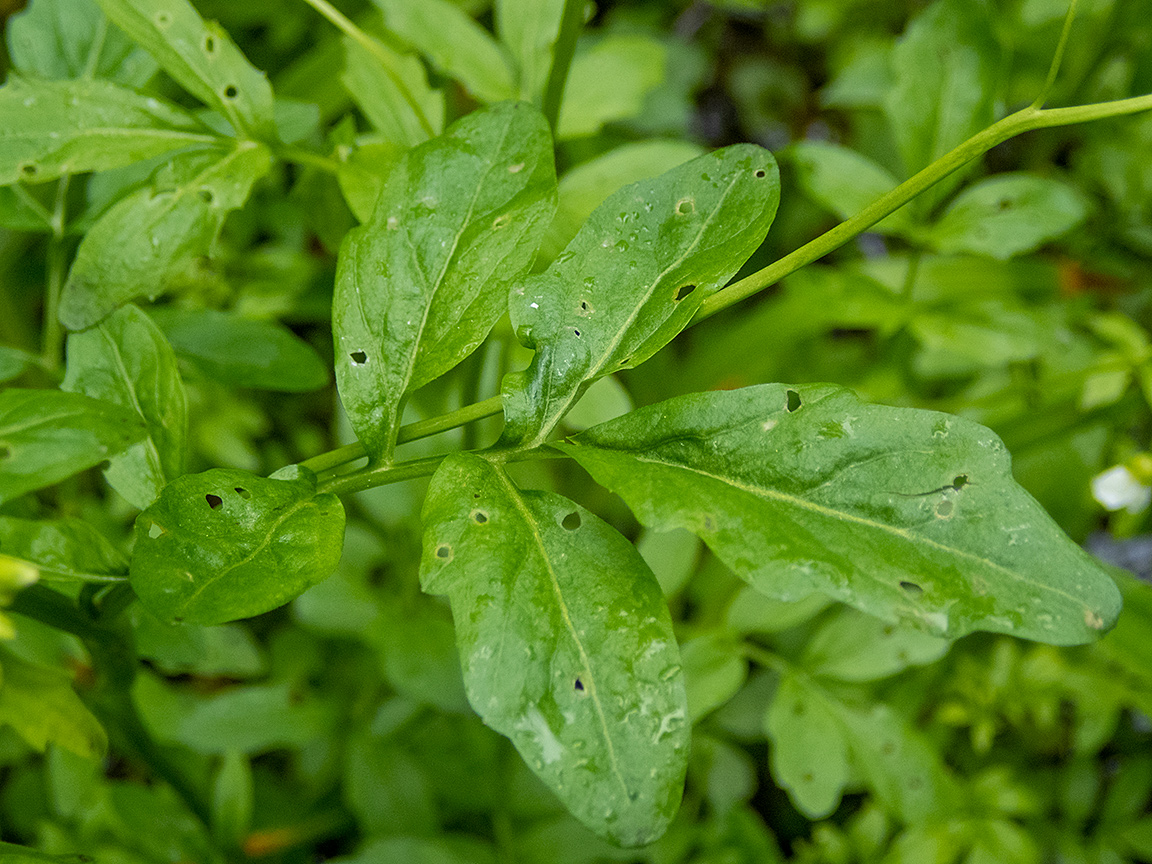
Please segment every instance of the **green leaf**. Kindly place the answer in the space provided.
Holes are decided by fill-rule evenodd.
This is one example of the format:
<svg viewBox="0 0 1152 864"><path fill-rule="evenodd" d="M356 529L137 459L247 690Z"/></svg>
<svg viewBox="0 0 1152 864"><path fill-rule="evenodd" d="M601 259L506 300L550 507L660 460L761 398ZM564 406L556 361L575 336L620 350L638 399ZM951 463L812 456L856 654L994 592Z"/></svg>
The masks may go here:
<svg viewBox="0 0 1152 864"><path fill-rule="evenodd" d="M349 94L371 123L385 138L406 148L418 145L429 139L429 131L439 134L443 126L444 104L443 93L430 87L422 63L416 55L398 53L381 42L380 47L383 58L371 53L351 39L344 38L345 60L341 80Z"/></svg>
<svg viewBox="0 0 1152 864"><path fill-rule="evenodd" d="M558 141L596 134L606 123L627 119L640 114L646 96L663 81L667 62L667 46L649 37L629 34L608 36L574 57L567 80L556 135Z"/></svg>
<svg viewBox="0 0 1152 864"><path fill-rule="evenodd" d="M50 742L83 757L101 759L107 750L107 737L103 728L72 689L69 675L59 670L30 663L0 646L0 725L9 725L31 746L42 753Z"/></svg>
<svg viewBox="0 0 1152 864"><path fill-rule="evenodd" d="M221 112L238 134L271 140L275 135L272 91L264 73L254 68L224 30L213 22L205 22L188 0L96 0L108 18L151 54L178 83L207 105Z"/></svg>
<svg viewBox="0 0 1152 864"><path fill-rule="evenodd" d="M765 595L795 601L817 590L887 621L905 621L953 639L974 630L991 630L1059 645L1091 641L1113 623L1120 609L1120 593L1099 564L1065 536L1035 500L1013 481L1007 451L994 433L972 422L936 412L864 404L849 390L831 385L797 387L777 384L677 397L588 430L558 448L577 459L596 480L623 497L643 524L662 529L682 526L698 534L725 563Z"/></svg>
<svg viewBox="0 0 1152 864"><path fill-rule="evenodd" d="M518 68L519 99L540 105L552 65L553 47L559 33L565 0L496 0L495 7L496 28L501 40L508 48Z"/></svg>
<svg viewBox="0 0 1152 864"><path fill-rule="evenodd" d="M154 75L158 66L148 54L136 46L117 28L109 28L103 14L93 0L36 0L23 11L11 17L6 26L9 54L13 67L23 75L60 80L81 78L90 73L129 86L144 86Z"/></svg>
<svg viewBox="0 0 1152 864"><path fill-rule="evenodd" d="M135 507L144 508L153 502L167 482L183 473L187 424L187 399L172 348L158 327L137 307L129 305L118 310L94 328L69 335L67 343L68 365L62 389L80 393L121 405L134 412L147 427L147 436L124 453L111 458L105 476L110 485Z"/></svg>
<svg viewBox="0 0 1152 864"><path fill-rule="evenodd" d="M512 69L504 49L480 26L456 4L445 0L372 0L383 12L387 28L429 58L433 64L448 76L458 81L478 100L488 103L517 98Z"/></svg>
<svg viewBox="0 0 1152 864"><path fill-rule="evenodd" d="M739 643L725 634L713 632L698 637L683 644L681 651L686 683L690 722L694 724L701 718L733 697L742 687L747 677L747 663L741 654Z"/></svg>
<svg viewBox="0 0 1152 864"><path fill-rule="evenodd" d="M765 729L772 743L771 754L773 775L804 814L814 819L829 815L839 803L843 790L858 775L890 812L904 822L917 823L946 814L956 802L956 790L933 746L902 717L881 702L857 707L844 702L799 673L789 672L783 676L765 718Z"/></svg>
<svg viewBox="0 0 1152 864"><path fill-rule="evenodd" d="M193 310L166 308L154 310L153 317L166 335L177 355L193 364L210 377L236 386L287 392L308 392L326 386L331 378L327 367L314 348L278 322L244 318L237 314L209 309Z"/></svg>
<svg viewBox="0 0 1152 864"><path fill-rule="evenodd" d="M807 670L815 675L847 681L867 681L888 677L914 665L924 665L935 661L946 653L951 643L918 629L910 629L891 624L842 606L820 622L804 649L801 662Z"/></svg>
<svg viewBox="0 0 1152 864"><path fill-rule="evenodd" d="M371 221L347 235L340 252L333 309L337 378L341 397L356 432L373 458L391 458L403 396L451 369L477 348L506 307L508 284L526 271L554 210L555 186L552 149L546 123L538 111L522 103L504 103L464 117L443 135L411 151L390 174Z"/></svg>
<svg viewBox="0 0 1152 864"><path fill-rule="evenodd" d="M88 864L92 860L89 856L78 853L74 854L51 855L31 848L8 843L0 842L0 864Z"/></svg>
<svg viewBox="0 0 1152 864"><path fill-rule="evenodd" d="M0 552L35 565L42 579L51 579L108 582L122 580L127 574L128 562L124 555L90 524L80 519L34 520L0 516Z"/></svg>
<svg viewBox="0 0 1152 864"><path fill-rule="evenodd" d="M271 163L267 148L251 142L241 142L228 153L194 153L178 155L156 173L151 183L122 199L99 218L81 242L61 296L60 321L71 330L85 330L128 301L141 296L154 298L166 290L169 277L197 257L207 255L228 213L244 204L254 182L266 173Z"/></svg>
<svg viewBox="0 0 1152 864"><path fill-rule="evenodd" d="M1076 188L1056 180L1020 173L999 175L979 182L961 192L936 223L924 231L924 238L940 252L948 254L965 253L988 255L1000 260L1036 250L1040 246L1065 234L1084 221L1087 216L1087 207L1084 197Z"/></svg>
<svg viewBox="0 0 1152 864"><path fill-rule="evenodd" d="M215 143L219 138L208 133L191 115L161 100L100 80L55 81L10 77L0 92L0 185L8 185L19 181L44 182L64 174L108 170L144 160L178 149Z"/></svg>
<svg viewBox="0 0 1152 864"><path fill-rule="evenodd" d="M15 379L31 369L39 365L40 361L38 357L20 349L7 346L0 346L0 383Z"/></svg>
<svg viewBox="0 0 1152 864"><path fill-rule="evenodd" d="M576 235L583 224L606 198L626 184L652 178L704 153L703 148L691 142L672 140L650 140L623 145L603 155L578 165L564 174L558 185L558 206L556 215L541 248L540 257L550 262Z"/></svg>
<svg viewBox="0 0 1152 864"><path fill-rule="evenodd" d="M528 764L584 824L621 845L644 845L662 834L676 811L685 771L689 731L683 673L668 611L654 576L629 542L591 513L557 494L519 491L501 469L474 455L450 454L433 478L423 514L425 537L420 580L426 592L448 595L452 606L468 698L485 723L511 739Z"/></svg>
<svg viewBox="0 0 1152 864"><path fill-rule="evenodd" d="M771 153L753 145L737 145L694 159L653 179L622 187L599 207L545 273L527 278L514 288L509 306L519 342L537 351L528 370L504 378L505 440L533 446L542 442L593 379L642 363L686 327L702 301L721 288L763 240L779 202L779 172Z"/></svg>
<svg viewBox="0 0 1152 864"><path fill-rule="evenodd" d="M223 846L239 846L251 827L254 789L252 769L248 757L236 750L229 750L224 755L213 784L212 807L212 826L215 837Z"/></svg>
<svg viewBox="0 0 1152 864"><path fill-rule="evenodd" d="M892 52L890 63L894 83L886 93L883 106L908 174L915 173L991 123L999 65L999 52L986 5L978 0L943 0L930 5L912 21ZM929 198L938 202L955 184L955 179L935 188Z"/></svg>
<svg viewBox="0 0 1152 864"><path fill-rule="evenodd" d="M810 197L842 219L850 218L896 187L899 181L884 168L865 156L849 148L826 142L802 140L788 149L788 159L796 169L797 181ZM907 230L911 222L909 210L901 208L869 229L882 233L901 233Z"/></svg>
<svg viewBox="0 0 1152 864"><path fill-rule="evenodd" d="M136 415L118 406L81 395L53 390L8 389L0 392L0 502L7 501L33 490L52 485L78 472L91 467L123 451L142 438L147 430Z"/></svg>
<svg viewBox="0 0 1152 864"><path fill-rule="evenodd" d="M8 554L0 553L0 610L10 604L18 592L36 582L40 574L37 568L26 561ZM0 611L0 639L12 639L15 635L15 628L11 619Z"/></svg>
<svg viewBox="0 0 1152 864"><path fill-rule="evenodd" d="M137 517L135 547L130 570L131 584L143 603L162 620L214 624L254 616L284 604L329 575L340 559L345 513L337 496L315 493L315 477L301 469L286 479L263 478L242 470L215 469L180 477L166 487L157 501Z"/></svg>

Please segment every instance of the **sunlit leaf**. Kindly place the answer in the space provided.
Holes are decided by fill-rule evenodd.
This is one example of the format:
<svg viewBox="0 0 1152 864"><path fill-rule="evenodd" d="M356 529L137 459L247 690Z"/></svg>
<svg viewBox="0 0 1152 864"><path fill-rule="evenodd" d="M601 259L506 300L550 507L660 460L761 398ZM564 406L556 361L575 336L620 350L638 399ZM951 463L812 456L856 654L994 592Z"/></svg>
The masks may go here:
<svg viewBox="0 0 1152 864"><path fill-rule="evenodd" d="M75 693L68 675L60 670L31 663L0 646L0 725L9 725L32 747L42 752L51 743L88 758L99 759L105 755L108 742L104 729Z"/></svg>
<svg viewBox="0 0 1152 864"><path fill-rule="evenodd" d="M27 562L35 566L43 580L117 581L127 576L128 559L90 524L79 519L33 520L2 516L0 520L0 552Z"/></svg>

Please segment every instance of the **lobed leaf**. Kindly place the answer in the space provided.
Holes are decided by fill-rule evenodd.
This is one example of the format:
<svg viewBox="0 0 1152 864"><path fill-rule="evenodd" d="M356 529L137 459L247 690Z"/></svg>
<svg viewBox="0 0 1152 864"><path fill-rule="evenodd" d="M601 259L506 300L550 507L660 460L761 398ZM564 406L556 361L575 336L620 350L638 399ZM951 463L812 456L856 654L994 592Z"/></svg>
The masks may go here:
<svg viewBox="0 0 1152 864"><path fill-rule="evenodd" d="M154 501L168 481L183 473L187 427L187 399L173 350L158 327L138 308L128 305L116 311L97 326L82 332L69 334L67 343L68 369L61 389L82 393L123 406L137 415L147 428L146 437L123 453L111 458L105 476L111 486L138 508L145 508Z"/></svg>
<svg viewBox="0 0 1152 864"><path fill-rule="evenodd" d="M177 82L207 105L221 112L238 134L268 140L275 138L272 91L264 73L252 66L227 33L214 22L205 22L188 0L97 0L107 17L150 53Z"/></svg>
<svg viewBox="0 0 1152 864"><path fill-rule="evenodd" d="M730 568L768 596L793 601L818 591L888 621L907 621L951 638L979 629L1059 644L1090 642L1114 622L1120 608L1120 593L1100 565L1065 535L1030 495L1013 481L1006 448L992 432L972 422L935 412L864 404L848 390L830 385L799 387L775 384L677 397L588 430L557 447L577 460L597 481L623 497L643 524L662 529L684 527L698 534Z"/></svg>
<svg viewBox="0 0 1152 864"><path fill-rule="evenodd" d="M170 103L100 80L54 81L11 77L0 90L0 186L20 182L44 182L68 173L109 170L141 161L178 149L218 142L190 115Z"/></svg>
<svg viewBox="0 0 1152 864"><path fill-rule="evenodd" d="M763 240L775 214L779 198L779 172L771 153L753 145L736 145L689 161L653 179L621 188L597 208L573 240L544 273L527 278L514 288L509 309L518 340L537 351L528 370L504 379L505 441L533 446L543 441L592 380L645 361L686 326L704 299L722 287Z"/></svg>
<svg viewBox="0 0 1152 864"><path fill-rule="evenodd" d="M207 255L228 213L244 204L255 181L265 174L272 163L267 148L253 142L240 142L229 152L179 154L157 172L151 183L120 200L97 220L80 244L61 295L59 319L70 331L90 328L126 302L142 296L152 299L165 291L170 277L196 257Z"/></svg>
<svg viewBox="0 0 1152 864"><path fill-rule="evenodd" d="M503 47L457 5L447 0L372 0L383 12L387 28L426 56L448 76L458 81L479 100L489 103L517 98L512 69Z"/></svg>
<svg viewBox="0 0 1152 864"><path fill-rule="evenodd" d="M103 14L93 0L36 0L7 21L6 30L9 55L13 68L23 75L56 80L77 79L90 75L130 86L144 86L154 75L158 66L147 53L135 45L117 28L108 26Z"/></svg>
<svg viewBox="0 0 1152 864"><path fill-rule="evenodd" d="M356 432L373 458L388 459L392 454L403 396L454 367L480 345L505 308L509 283L526 271L554 210L555 184L552 150L546 123L538 111L522 103L505 103L465 116L443 135L411 150L390 174L371 221L348 233L340 251L333 308L337 379L341 397Z"/></svg>
<svg viewBox="0 0 1152 864"><path fill-rule="evenodd" d="M34 564L41 579L52 580L111 582L123 579L127 575L128 559L90 524L80 519L34 520L0 516L0 553Z"/></svg>
<svg viewBox="0 0 1152 864"><path fill-rule="evenodd" d="M261 477L236 469L214 469L198 474L184 475L166 486L159 499L136 519L136 543L130 569L130 583L143 603L160 619L211 625L253 616L283 605L329 575L341 558L345 513L336 495L315 493L315 477L301 468L283 479Z"/></svg>
<svg viewBox="0 0 1152 864"><path fill-rule="evenodd" d="M78 394L52 390L25 390L12 388L0 392L0 502L8 501L28 492L54 484L125 450L146 435L145 426L135 414L119 406Z"/></svg>
<svg viewBox="0 0 1152 864"><path fill-rule="evenodd" d="M468 453L448 456L434 476L423 512L425 535L420 584L430 593L447 595L452 607L468 699L487 725L511 739L528 764L584 824L621 845L641 845L663 834L676 810L684 777L690 729L680 657L667 608L654 576L628 541L594 515L559 495L518 490L501 468Z"/></svg>

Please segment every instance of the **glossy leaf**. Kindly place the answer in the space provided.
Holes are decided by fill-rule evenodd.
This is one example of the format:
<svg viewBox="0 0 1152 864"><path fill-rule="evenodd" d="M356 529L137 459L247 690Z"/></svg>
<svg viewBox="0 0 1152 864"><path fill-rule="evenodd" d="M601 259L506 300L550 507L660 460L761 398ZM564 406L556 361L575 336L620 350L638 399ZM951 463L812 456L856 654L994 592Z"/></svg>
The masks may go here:
<svg viewBox="0 0 1152 864"><path fill-rule="evenodd" d="M536 110L524 104L504 103L466 116L443 135L411 151L391 173L370 222L348 234L340 251L333 308L337 376L341 397L356 432L372 457L391 458L403 396L451 369L479 345L505 309L509 283L525 272L553 213L555 194L553 158L546 122Z"/></svg>
<svg viewBox="0 0 1152 864"><path fill-rule="evenodd" d="M388 140L406 148L422 143L429 138L429 132L440 133L443 124L444 100L443 93L430 87L423 65L417 55L401 54L382 44L380 48L384 58L371 53L350 39L344 38L345 60L341 80L350 95L376 129Z"/></svg>
<svg viewBox="0 0 1152 864"><path fill-rule="evenodd" d="M997 43L986 5L977 0L945 0L929 5L912 21L892 52L890 66L894 83L886 92L883 106L908 174L913 174L992 122L995 87L1000 64ZM959 175L935 188L924 201L937 201L958 183Z"/></svg>
<svg viewBox="0 0 1152 864"><path fill-rule="evenodd" d="M149 55L135 45L117 28L107 27L103 14L93 0L37 0L7 21L6 31L9 54L13 68L23 75L60 80L82 78L88 73L131 86L143 86L156 73L157 65Z"/></svg>
<svg viewBox="0 0 1152 864"><path fill-rule="evenodd" d="M663 81L668 58L666 45L644 35L621 34L605 37L587 50L578 53L572 62L567 81L556 134L558 141L595 134L607 123L634 117L640 113L647 95Z"/></svg>
<svg viewBox="0 0 1152 864"><path fill-rule="evenodd" d="M888 621L905 621L953 638L975 630L991 630L1062 645L1091 641L1114 622L1121 606L1118 590L1099 564L1065 536L1035 500L1013 481L1005 447L991 431L969 421L936 412L862 404L849 390L826 384L798 387L776 384L680 397L654 405L585 432L557 447L577 459L599 482L623 497L643 524L659 528L685 527L699 535L727 565L766 595L792 601L818 591Z"/></svg>
<svg viewBox="0 0 1152 864"><path fill-rule="evenodd" d="M145 508L154 501L166 483L183 473L187 427L187 400L173 350L158 327L137 307L129 305L118 310L94 328L70 335L67 342L68 366L62 389L79 392L120 405L136 413L148 430L146 437L125 452L111 458L105 476L111 486L138 508Z"/></svg>
<svg viewBox="0 0 1152 864"><path fill-rule="evenodd" d="M0 553L34 564L42 580L119 581L127 575L128 559L89 523L79 519L34 520L0 516Z"/></svg>
<svg viewBox="0 0 1152 864"><path fill-rule="evenodd" d="M765 729L772 742L772 767L775 778L784 786L799 809L812 819L827 816L835 809L846 786L858 775L890 812L905 822L914 823L945 815L956 802L955 786L931 744L901 716L882 703L861 706L849 705L801 674L789 672L782 678L765 719Z"/></svg>
<svg viewBox="0 0 1152 864"><path fill-rule="evenodd" d="M78 472L91 467L125 450L146 435L145 426L135 414L119 406L78 394L52 390L8 389L0 392L0 502L7 501L33 490L52 485Z"/></svg>
<svg viewBox="0 0 1152 864"><path fill-rule="evenodd" d="M149 159L173 150L217 142L191 115L166 102L102 80L56 81L10 77L0 91L0 115L4 121L0 129L0 186L22 181L43 182L64 174L106 170Z"/></svg>
<svg viewBox="0 0 1152 864"><path fill-rule="evenodd" d="M807 195L842 219L850 218L896 187L899 182L887 169L854 150L843 146L821 141L800 141L788 150L788 160L797 170L797 180ZM882 233L900 233L908 228L910 221L908 209L901 208L869 229Z"/></svg>
<svg viewBox="0 0 1152 864"><path fill-rule="evenodd" d="M0 726L9 725L32 747L42 753L50 742L78 755L92 759L102 759L107 749L107 737L103 728L73 690L69 676L60 670L32 663L0 646Z"/></svg>
<svg viewBox="0 0 1152 864"><path fill-rule="evenodd" d="M517 97L512 70L504 49L479 25L456 4L445 0L372 0L383 12L387 28L429 58L431 62L448 76L458 81L474 96L483 102L496 102Z"/></svg>
<svg viewBox="0 0 1152 864"><path fill-rule="evenodd" d="M270 155L264 146L244 141L228 153L195 153L178 156L156 173L151 183L121 199L99 218L81 242L62 293L59 320L71 330L82 330L94 325L124 303L141 296L154 298L166 290L169 277L196 257L207 255L228 213L244 204L254 182L270 167Z"/></svg>
<svg viewBox="0 0 1152 864"><path fill-rule="evenodd" d="M686 326L704 299L722 287L763 240L779 202L779 174L771 153L753 145L737 145L692 160L654 179L625 186L606 200L545 272L525 279L514 288L510 304L511 319L521 343L537 351L528 370L505 378L506 440L531 445L541 442L595 378L642 363Z"/></svg>
<svg viewBox="0 0 1152 864"><path fill-rule="evenodd" d="M215 624L257 615L286 603L331 573L341 554L345 514L337 496L315 493L315 477L301 468L283 479L265 478L235 469L214 469L199 474L185 475L167 485L157 502L140 514L136 522L136 543L130 569L131 584L143 603L162 620Z"/></svg>
<svg viewBox="0 0 1152 864"><path fill-rule="evenodd" d="M228 34L214 22L205 22L188 0L97 0L105 14L154 57L177 82L207 105L221 112L238 134L267 139L275 136L272 90L265 75L250 64Z"/></svg>
<svg viewBox="0 0 1152 864"><path fill-rule="evenodd" d="M999 175L979 182L961 192L936 223L925 231L925 237L939 252L981 254L1004 260L1031 251L1073 229L1087 218L1087 205L1081 193L1073 187L1053 179L1018 173Z"/></svg>
<svg viewBox="0 0 1152 864"><path fill-rule="evenodd" d="M501 41L509 48L518 68L519 99L540 104L552 65L553 47L560 30L565 0L495 0L495 22Z"/></svg>
<svg viewBox="0 0 1152 864"><path fill-rule="evenodd" d="M584 824L621 845L641 845L661 835L676 811L684 775L689 731L683 673L670 619L658 583L631 544L591 513L559 495L516 489L502 469L474 455L449 455L435 475L424 508L425 539L420 581L427 592L448 595L452 607L468 698L485 723L511 739L528 764Z"/></svg>
<svg viewBox="0 0 1152 864"><path fill-rule="evenodd" d="M208 309L194 310L167 308L155 310L154 317L178 356L192 363L208 376L237 386L288 392L307 392L326 386L330 379L327 367L314 348L278 322L244 318L237 314Z"/></svg>

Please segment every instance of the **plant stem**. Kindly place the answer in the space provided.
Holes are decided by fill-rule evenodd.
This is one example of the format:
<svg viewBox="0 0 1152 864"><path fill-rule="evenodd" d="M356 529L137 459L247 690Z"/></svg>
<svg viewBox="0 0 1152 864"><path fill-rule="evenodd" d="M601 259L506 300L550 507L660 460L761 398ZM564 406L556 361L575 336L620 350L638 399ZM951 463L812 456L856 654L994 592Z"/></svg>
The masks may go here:
<svg viewBox="0 0 1152 864"><path fill-rule="evenodd" d="M1064 21L1061 33L1044 85L1031 107L1039 109L1043 107L1054 84L1061 65L1075 15L1078 0L1071 0Z"/></svg>
<svg viewBox="0 0 1152 864"><path fill-rule="evenodd" d="M380 42L368 34L340 12L326 0L304 0L304 2L322 15L339 30L366 50L375 57L416 117L426 135L430 138L435 136L436 132L421 106L407 85L396 72L393 66L393 59Z"/></svg>
<svg viewBox="0 0 1152 864"><path fill-rule="evenodd" d="M334 175L338 173L342 166L339 161L330 157L295 147L279 147L273 151L280 160L310 166Z"/></svg>
<svg viewBox="0 0 1152 864"><path fill-rule="evenodd" d="M58 181L55 201L50 223L52 234L48 242L47 263L47 278L42 341L42 363L45 369L53 373L61 367L64 333L58 318L59 302L64 280L65 254L63 245L66 219L66 201L70 175L63 175Z"/></svg>
<svg viewBox="0 0 1152 864"><path fill-rule="evenodd" d="M583 26L585 0L566 0L562 15L560 30L553 48L553 60L543 99L542 110L554 134L558 126L559 115L569 71L578 39Z"/></svg>

